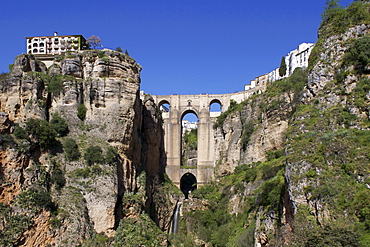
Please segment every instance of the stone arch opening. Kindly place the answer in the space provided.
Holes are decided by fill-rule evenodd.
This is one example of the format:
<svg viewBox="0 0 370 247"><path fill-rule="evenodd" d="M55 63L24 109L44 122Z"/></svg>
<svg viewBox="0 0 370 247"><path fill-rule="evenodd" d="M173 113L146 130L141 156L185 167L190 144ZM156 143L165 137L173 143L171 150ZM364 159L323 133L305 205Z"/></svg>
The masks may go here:
<svg viewBox="0 0 370 247"><path fill-rule="evenodd" d="M221 112L222 110L222 104L220 100L218 99L214 99L210 102L209 106L210 110L210 112Z"/></svg>
<svg viewBox="0 0 370 247"><path fill-rule="evenodd" d="M181 119L181 168L192 169L197 168L198 148L198 117L195 111L191 110L187 110L182 114Z"/></svg>
<svg viewBox="0 0 370 247"><path fill-rule="evenodd" d="M169 112L171 107L170 103L166 100L161 100L163 101L160 101L158 105L160 110L163 112Z"/></svg>
<svg viewBox="0 0 370 247"><path fill-rule="evenodd" d="M197 180L195 176L191 173L188 172L183 175L180 180L180 190L184 193L185 197L185 199L189 199L188 198L189 193L190 193L196 189L197 189Z"/></svg>

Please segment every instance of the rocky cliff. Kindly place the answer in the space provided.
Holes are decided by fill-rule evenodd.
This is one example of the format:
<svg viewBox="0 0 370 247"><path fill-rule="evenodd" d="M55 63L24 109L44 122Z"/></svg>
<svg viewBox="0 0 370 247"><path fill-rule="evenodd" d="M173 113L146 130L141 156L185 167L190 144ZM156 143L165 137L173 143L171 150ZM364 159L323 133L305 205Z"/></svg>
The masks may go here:
<svg viewBox="0 0 370 247"><path fill-rule="evenodd" d="M196 236L190 239L184 237L185 241L202 242L204 246L370 246L369 218L370 175L369 171L370 103L369 56L370 44L369 32L370 15L368 2L356 1L346 9L336 6L335 1L331 1L332 6L327 8L319 32L319 38L310 57L309 68L296 70L291 77L268 84L266 91L239 104L231 102L229 109L221 114L215 123L216 183L200 188L192 194L192 200L184 211L182 230L187 236Z"/></svg>
<svg viewBox="0 0 370 247"><path fill-rule="evenodd" d="M40 61L30 55L21 55L17 57L10 75L1 82L0 106L2 127L0 164L1 170L0 202L2 207L0 225L3 245L42 246L55 244L57 246L71 246L78 245L95 234L100 233L110 237L114 235L121 219L125 217L122 199L125 194L138 192L137 176L143 171L147 174L149 186L154 177L163 178L162 155L163 137L158 111L150 97L140 97L140 74L141 66L128 56L119 52L90 50L79 53L71 53L55 57L53 65L48 68ZM149 211L155 204L150 197L144 197L149 192L144 192L143 205L138 214L142 211ZM67 126L67 131L57 132L61 126ZM32 126L30 119L40 119Z"/></svg>

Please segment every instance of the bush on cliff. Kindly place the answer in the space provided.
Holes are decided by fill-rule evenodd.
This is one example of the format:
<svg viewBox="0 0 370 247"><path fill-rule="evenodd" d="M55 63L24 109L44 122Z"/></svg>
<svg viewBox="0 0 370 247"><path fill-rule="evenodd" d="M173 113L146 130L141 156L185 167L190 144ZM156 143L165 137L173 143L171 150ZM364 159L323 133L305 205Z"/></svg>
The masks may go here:
<svg viewBox="0 0 370 247"><path fill-rule="evenodd" d="M343 58L343 63L346 65L354 65L356 70L356 71L361 73L365 71L366 65L367 67L370 63L370 36L366 36L359 39L356 39L351 46L347 49L345 54Z"/></svg>
<svg viewBox="0 0 370 247"><path fill-rule="evenodd" d="M71 161L77 160L79 159L81 155L79 151L78 146L75 140L71 138L67 138L64 142L63 144L63 148L66 158Z"/></svg>
<svg viewBox="0 0 370 247"><path fill-rule="evenodd" d="M56 114L52 114L52 118L50 121L50 126L56 131L57 135L57 136L62 137L67 135L69 130L68 129L68 125L66 121L66 120L61 117L60 117L58 113L54 113Z"/></svg>
<svg viewBox="0 0 370 247"><path fill-rule="evenodd" d="M91 165L95 163L99 164L104 162L104 158L102 154L102 150L100 146L90 146L85 150L84 157L84 158L88 164L89 165Z"/></svg>
<svg viewBox="0 0 370 247"><path fill-rule="evenodd" d="M78 118L82 121L84 121L86 117L87 108L86 107L84 104L80 104L78 107L77 112L78 110L77 114Z"/></svg>
<svg viewBox="0 0 370 247"><path fill-rule="evenodd" d="M26 132L33 136L37 141L39 144L41 149L44 150L52 148L56 143L56 139L55 139L57 134L55 130L51 127L47 121L42 119L28 119L26 123Z"/></svg>

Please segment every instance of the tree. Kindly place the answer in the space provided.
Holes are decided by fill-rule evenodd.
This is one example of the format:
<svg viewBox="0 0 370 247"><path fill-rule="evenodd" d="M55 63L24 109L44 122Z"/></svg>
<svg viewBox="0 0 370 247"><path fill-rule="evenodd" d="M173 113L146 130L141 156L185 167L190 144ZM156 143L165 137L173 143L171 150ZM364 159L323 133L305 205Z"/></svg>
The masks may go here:
<svg viewBox="0 0 370 247"><path fill-rule="evenodd" d="M87 42L91 48L92 45L93 49L96 49L96 47L101 46L100 41L101 43L101 39L97 36L93 35L87 39Z"/></svg>
<svg viewBox="0 0 370 247"><path fill-rule="evenodd" d="M323 26L327 24L329 22L333 20L337 17L339 13L343 11L343 9L340 5L338 0L326 0L326 6L323 13L322 14L321 19L322 17L322 21L321 26Z"/></svg>
<svg viewBox="0 0 370 247"><path fill-rule="evenodd" d="M80 120L84 121L86 117L87 109L84 104L81 104L79 105L77 111L78 109L77 115Z"/></svg>
<svg viewBox="0 0 370 247"><path fill-rule="evenodd" d="M104 158L102 154L102 150L100 146L89 146L85 151L84 155L84 159L87 161L88 165L93 165L91 164L97 163L99 164L104 162Z"/></svg>
<svg viewBox="0 0 370 247"><path fill-rule="evenodd" d="M116 51L121 52L123 51L121 47L118 46L116 49Z"/></svg>
<svg viewBox="0 0 370 247"><path fill-rule="evenodd" d="M58 113L54 113L53 115L52 113L52 118L50 121L50 126L56 131L57 135L57 136L62 137L67 135L69 130L68 129L68 125L66 121L66 120L61 117L60 117Z"/></svg>
<svg viewBox="0 0 370 247"><path fill-rule="evenodd" d="M76 160L78 160L80 157L80 153L78 147L78 146L75 140L71 138L67 138L64 142L63 145L63 149L65 153L67 159L71 161Z"/></svg>
<svg viewBox="0 0 370 247"><path fill-rule="evenodd" d="M30 134L35 137L39 144L42 150L50 149L56 143L56 139L55 138L57 134L55 130L51 127L47 121L42 119L28 119L26 123L26 132Z"/></svg>
<svg viewBox="0 0 370 247"><path fill-rule="evenodd" d="M285 61L285 57L282 57L280 66L279 70L279 74L281 78L282 77L286 75L287 69Z"/></svg>

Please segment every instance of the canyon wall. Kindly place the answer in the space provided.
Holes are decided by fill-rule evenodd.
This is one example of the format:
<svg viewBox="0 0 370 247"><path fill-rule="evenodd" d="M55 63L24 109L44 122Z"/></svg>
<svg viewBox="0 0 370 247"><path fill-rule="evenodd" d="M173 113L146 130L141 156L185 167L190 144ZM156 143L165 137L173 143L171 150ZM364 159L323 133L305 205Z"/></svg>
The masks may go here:
<svg viewBox="0 0 370 247"><path fill-rule="evenodd" d="M136 177L143 171L151 178L163 176L163 149L162 130L157 108L149 96L140 100L140 74L141 66L130 57L119 52L95 50L56 56L50 69L31 55L21 55L16 58L11 74L1 83L0 108L2 115L1 164L1 178L0 201L9 214L3 217L0 226L9 242L24 246L45 246L50 243L59 246L78 245L95 233L102 233L110 237L114 235L116 229L123 215L122 199L125 193L137 192L138 188ZM57 137L52 146L40 146L40 137L35 133L23 139L10 134L17 130L30 128L27 122L30 118L51 121L56 116L62 117L68 126L68 135ZM99 146L104 160L91 164L86 163L86 150L92 146ZM66 139L72 139L76 142L79 155L78 159L70 159L64 151ZM27 222L14 233L10 221L14 216L27 218ZM40 194L47 198L51 204L47 206L37 205ZM55 174L59 174L59 183L55 181ZM149 198L147 204L153 204Z"/></svg>

